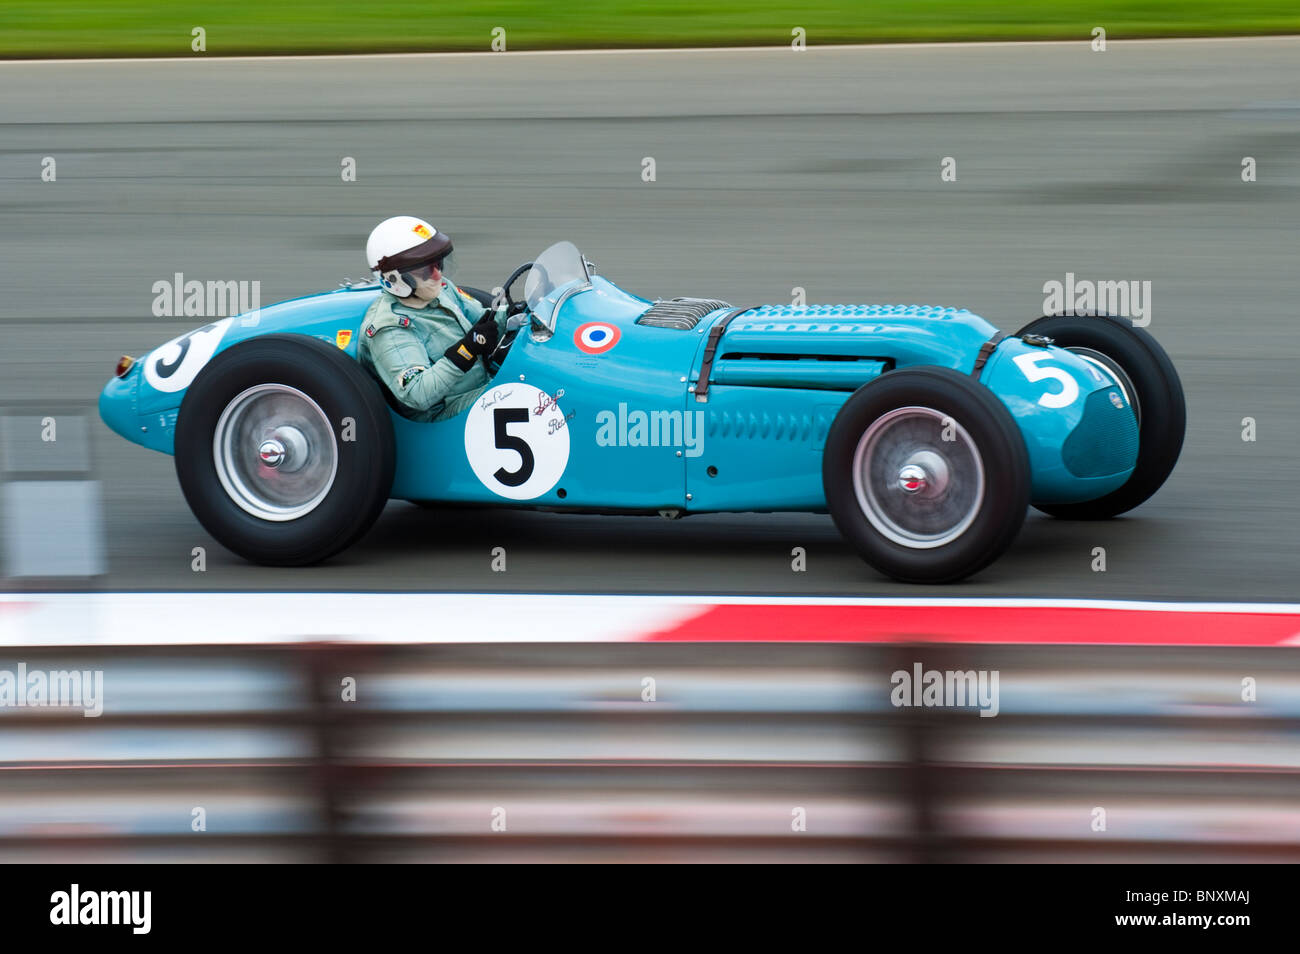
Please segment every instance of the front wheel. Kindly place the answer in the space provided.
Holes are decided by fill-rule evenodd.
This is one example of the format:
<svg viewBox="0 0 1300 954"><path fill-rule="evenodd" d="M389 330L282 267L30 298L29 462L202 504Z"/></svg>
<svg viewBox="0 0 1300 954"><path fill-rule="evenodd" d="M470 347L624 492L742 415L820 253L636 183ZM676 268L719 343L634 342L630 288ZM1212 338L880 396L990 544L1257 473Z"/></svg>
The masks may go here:
<svg viewBox="0 0 1300 954"><path fill-rule="evenodd" d="M1030 497L1030 468L1024 440L1010 412L992 392L969 377L944 367L915 367L887 373L857 390L839 411L829 431L823 461L823 483L829 510L842 535L880 572L904 582L931 583L955 582L985 568L1006 550L1023 524Z"/></svg>
<svg viewBox="0 0 1300 954"><path fill-rule="evenodd" d="M179 410L175 443L175 464L181 488L193 513L208 532L227 548L254 562L269 565L303 565L318 562L346 548L370 528L387 501L395 466L395 444L390 413L377 385L356 362L335 347L304 335L261 336L235 345L215 357L190 386Z"/></svg>
<svg viewBox="0 0 1300 954"><path fill-rule="evenodd" d="M1055 316L1039 318L1019 331L1017 336L1029 333L1050 337L1056 345L1078 355L1117 383L1139 419L1139 455L1133 473L1121 487L1100 498L1079 503L1036 505L1043 512L1059 518L1081 520L1105 519L1129 511L1151 497L1165 482L1178 460L1184 439L1186 416L1184 394L1179 377L1165 351L1149 333L1118 317L1099 315Z"/></svg>

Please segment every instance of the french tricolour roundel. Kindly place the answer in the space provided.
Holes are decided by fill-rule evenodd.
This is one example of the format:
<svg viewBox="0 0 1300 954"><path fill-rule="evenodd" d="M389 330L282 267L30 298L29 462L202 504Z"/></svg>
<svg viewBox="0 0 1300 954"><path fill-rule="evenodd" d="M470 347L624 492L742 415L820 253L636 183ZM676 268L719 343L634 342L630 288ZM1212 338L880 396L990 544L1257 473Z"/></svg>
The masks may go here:
<svg viewBox="0 0 1300 954"><path fill-rule="evenodd" d="M590 322L580 326L575 333L574 340L577 347L582 351L589 354L600 354L611 350L619 339L620 335L619 329L614 325L604 322Z"/></svg>

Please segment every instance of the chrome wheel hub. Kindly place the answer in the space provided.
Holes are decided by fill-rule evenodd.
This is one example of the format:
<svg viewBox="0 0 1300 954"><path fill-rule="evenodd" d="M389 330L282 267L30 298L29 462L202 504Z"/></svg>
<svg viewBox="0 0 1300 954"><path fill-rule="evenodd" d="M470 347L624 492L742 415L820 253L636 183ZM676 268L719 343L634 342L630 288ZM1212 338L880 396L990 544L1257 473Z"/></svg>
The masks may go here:
<svg viewBox="0 0 1300 954"><path fill-rule="evenodd" d="M272 467L278 467L283 462L285 454L285 450L282 444L274 439L270 439L262 443L259 449L259 454L261 461L265 466Z"/></svg>
<svg viewBox="0 0 1300 954"><path fill-rule="evenodd" d="M258 455L265 466L277 469L284 473L292 473L298 471L308 462L309 444L306 435L297 427L290 425L283 425L275 429L258 447Z"/></svg>
<svg viewBox="0 0 1300 954"><path fill-rule="evenodd" d="M265 521L286 521L299 518L313 511L328 494L337 473L338 447L330 422L318 404L304 393L286 385L268 384L252 387L234 398L223 411L214 430L213 447L215 470L223 488L233 501L246 512Z"/></svg>
<svg viewBox="0 0 1300 954"><path fill-rule="evenodd" d="M933 498L940 496L946 491L950 478L950 473L946 460L938 454L930 451L922 450L911 455L899 472L899 485L905 494Z"/></svg>
<svg viewBox="0 0 1300 954"><path fill-rule="evenodd" d="M904 493L911 494L922 492L927 488L929 481L928 475L921 467L914 465L907 465L900 471L899 484Z"/></svg>
<svg viewBox="0 0 1300 954"><path fill-rule="evenodd" d="M927 549L945 545L958 539L974 521L984 500L985 482L983 461L972 438L962 426L935 408L903 407L889 412L871 423L859 441L853 460L854 491L862 511L874 528L890 541L913 549Z"/></svg>

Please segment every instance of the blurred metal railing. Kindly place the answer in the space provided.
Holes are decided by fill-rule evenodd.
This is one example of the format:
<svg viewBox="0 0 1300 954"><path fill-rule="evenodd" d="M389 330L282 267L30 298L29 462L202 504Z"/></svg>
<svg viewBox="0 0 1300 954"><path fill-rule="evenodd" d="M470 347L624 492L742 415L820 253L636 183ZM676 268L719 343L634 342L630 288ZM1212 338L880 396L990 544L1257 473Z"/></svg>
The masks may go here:
<svg viewBox="0 0 1300 954"><path fill-rule="evenodd" d="M0 860L151 861L737 861L1300 860L1300 656L1294 650L811 644L372 645L316 643L278 646L34 648L0 650L0 670L104 670L104 712L94 719L75 709L0 708ZM890 703L891 672L923 669L999 671L999 714L985 719L971 709L899 708ZM1242 700L1243 679L1254 679L1257 701Z"/></svg>

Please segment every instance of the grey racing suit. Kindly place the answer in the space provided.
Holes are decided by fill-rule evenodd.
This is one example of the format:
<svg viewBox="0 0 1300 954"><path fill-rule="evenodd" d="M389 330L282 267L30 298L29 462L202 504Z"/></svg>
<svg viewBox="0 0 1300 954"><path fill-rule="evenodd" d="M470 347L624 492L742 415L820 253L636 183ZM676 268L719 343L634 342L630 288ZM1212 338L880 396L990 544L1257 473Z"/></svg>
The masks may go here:
<svg viewBox="0 0 1300 954"><path fill-rule="evenodd" d="M452 418L468 407L491 382L481 357L465 372L443 353L463 337L488 309L446 279L438 297L422 308L410 307L386 291L370 306L362 322L358 348L358 359L373 371L415 420L432 421ZM499 334L504 336L506 316L504 307L495 314Z"/></svg>

